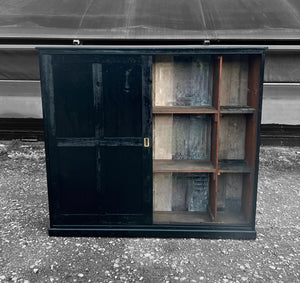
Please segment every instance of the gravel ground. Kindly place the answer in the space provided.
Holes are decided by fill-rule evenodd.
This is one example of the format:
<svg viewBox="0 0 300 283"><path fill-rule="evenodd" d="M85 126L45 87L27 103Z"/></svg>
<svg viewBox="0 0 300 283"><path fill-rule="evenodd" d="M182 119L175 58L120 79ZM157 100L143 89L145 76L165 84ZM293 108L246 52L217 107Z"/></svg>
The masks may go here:
<svg viewBox="0 0 300 283"><path fill-rule="evenodd" d="M48 217L46 177L43 143L27 143L16 141L0 141L0 150L0 282L158 282L300 282L300 148L272 147L261 147L257 217L257 228L258 236L256 241L188 239L102 238L77 238L47 237Z"/></svg>

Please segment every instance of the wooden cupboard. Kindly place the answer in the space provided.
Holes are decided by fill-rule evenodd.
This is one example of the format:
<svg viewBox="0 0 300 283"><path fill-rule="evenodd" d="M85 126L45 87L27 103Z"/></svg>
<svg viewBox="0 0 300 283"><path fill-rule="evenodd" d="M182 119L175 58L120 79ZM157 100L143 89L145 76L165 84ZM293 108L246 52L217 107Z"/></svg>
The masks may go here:
<svg viewBox="0 0 300 283"><path fill-rule="evenodd" d="M168 47L116 47L95 48L39 48L44 121L50 216L50 235L160 236L167 237L255 238L255 216L262 92L264 57L264 48Z"/></svg>

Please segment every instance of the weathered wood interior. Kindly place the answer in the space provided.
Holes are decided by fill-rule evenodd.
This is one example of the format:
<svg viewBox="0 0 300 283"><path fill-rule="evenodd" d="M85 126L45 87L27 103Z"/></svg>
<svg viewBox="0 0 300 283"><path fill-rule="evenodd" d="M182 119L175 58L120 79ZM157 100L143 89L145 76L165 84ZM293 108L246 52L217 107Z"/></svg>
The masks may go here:
<svg viewBox="0 0 300 283"><path fill-rule="evenodd" d="M153 197L153 221L157 224L186 224L209 223L242 224L250 223L253 218L253 193L255 173L255 159L257 147L257 129L261 73L261 56L245 55L205 56L176 56L170 55L156 56L153 65L153 170L154 174Z"/></svg>

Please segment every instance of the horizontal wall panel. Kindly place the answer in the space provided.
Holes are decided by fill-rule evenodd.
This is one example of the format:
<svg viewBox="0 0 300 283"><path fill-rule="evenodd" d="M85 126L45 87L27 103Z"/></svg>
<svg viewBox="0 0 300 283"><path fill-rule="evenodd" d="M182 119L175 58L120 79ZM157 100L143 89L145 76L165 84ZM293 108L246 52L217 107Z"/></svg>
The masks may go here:
<svg viewBox="0 0 300 283"><path fill-rule="evenodd" d="M42 118L42 106L41 97L34 97L14 96L0 96L0 118Z"/></svg>
<svg viewBox="0 0 300 283"><path fill-rule="evenodd" d="M263 103L262 110L262 124L275 124L300 125L300 85L287 85L264 85Z"/></svg>
<svg viewBox="0 0 300 283"><path fill-rule="evenodd" d="M0 80L0 96L23 96L27 97L30 96L34 96L41 97L41 94L40 81L10 80Z"/></svg>
<svg viewBox="0 0 300 283"><path fill-rule="evenodd" d="M300 82L300 52L293 51L295 52L270 52L266 53L264 80L266 82Z"/></svg>
<svg viewBox="0 0 300 283"><path fill-rule="evenodd" d="M39 80L39 62L37 50L32 49L32 50L1 49L0 49L0 80Z"/></svg>
<svg viewBox="0 0 300 283"><path fill-rule="evenodd" d="M40 81L0 81L0 118L42 118L42 105L41 98Z"/></svg>

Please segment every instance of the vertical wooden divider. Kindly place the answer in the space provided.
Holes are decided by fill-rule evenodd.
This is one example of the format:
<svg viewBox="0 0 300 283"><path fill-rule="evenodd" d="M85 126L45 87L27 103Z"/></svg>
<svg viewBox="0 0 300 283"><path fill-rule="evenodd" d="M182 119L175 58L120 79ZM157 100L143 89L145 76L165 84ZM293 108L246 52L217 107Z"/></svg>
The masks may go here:
<svg viewBox="0 0 300 283"><path fill-rule="evenodd" d="M212 221L217 221L217 198L218 176L218 162L219 140L219 135L220 113L220 104L221 86L222 64L222 56L217 56L219 57L214 58L213 73L213 80L212 101L212 105L218 112L212 116L211 143L211 159L212 163L215 168L215 173L212 174L210 180L209 196L209 200L208 211Z"/></svg>
<svg viewBox="0 0 300 283"><path fill-rule="evenodd" d="M243 211L247 220L249 221L252 219L253 205L253 193L255 182L255 177L257 174L256 162L258 146L257 141L259 110L260 83L261 75L261 55L253 55L249 57L248 90L247 103L250 107L256 110L254 114L249 116L247 120L246 129L245 154L245 160L252 169L251 173L245 175L243 183L242 201L242 205Z"/></svg>

